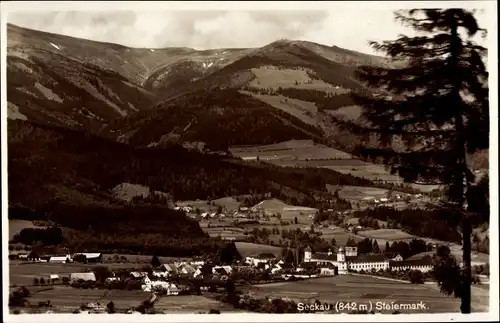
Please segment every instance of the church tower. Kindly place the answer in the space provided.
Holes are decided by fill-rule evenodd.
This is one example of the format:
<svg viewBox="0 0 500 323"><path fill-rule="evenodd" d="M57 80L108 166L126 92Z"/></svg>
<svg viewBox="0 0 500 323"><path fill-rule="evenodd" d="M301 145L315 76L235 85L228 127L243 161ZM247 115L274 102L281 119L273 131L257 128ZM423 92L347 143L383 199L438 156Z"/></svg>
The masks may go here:
<svg viewBox="0 0 500 323"><path fill-rule="evenodd" d="M304 251L304 262L310 262L312 257L312 250L310 246L307 246Z"/></svg>
<svg viewBox="0 0 500 323"><path fill-rule="evenodd" d="M337 252L337 262L344 262L346 261L346 257L344 247L343 246L339 247L339 248Z"/></svg>

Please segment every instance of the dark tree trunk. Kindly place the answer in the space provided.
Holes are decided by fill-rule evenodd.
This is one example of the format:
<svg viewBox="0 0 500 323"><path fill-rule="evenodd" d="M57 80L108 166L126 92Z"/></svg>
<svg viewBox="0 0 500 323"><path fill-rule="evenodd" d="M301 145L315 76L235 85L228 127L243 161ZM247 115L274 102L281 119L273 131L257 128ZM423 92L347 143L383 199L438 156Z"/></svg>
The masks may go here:
<svg viewBox="0 0 500 323"><path fill-rule="evenodd" d="M459 52L461 44L458 44L458 30L455 19L451 19L452 23L451 34L451 62L454 75L453 94L454 104L451 108L456 110L455 119L456 143L457 165L455 182L454 184L456 192L455 198L458 203L457 207L462 215L463 256L463 278L461 282L461 312L465 314L471 313L471 238L472 230L465 204L465 198L468 186L465 139L465 132L461 108L461 99L460 94L461 82L458 63Z"/></svg>

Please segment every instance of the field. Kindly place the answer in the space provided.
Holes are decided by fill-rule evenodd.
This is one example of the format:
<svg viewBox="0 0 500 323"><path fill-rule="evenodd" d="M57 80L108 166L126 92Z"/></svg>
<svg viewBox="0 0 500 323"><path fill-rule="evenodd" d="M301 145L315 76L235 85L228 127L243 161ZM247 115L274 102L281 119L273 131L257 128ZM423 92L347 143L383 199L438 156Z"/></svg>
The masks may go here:
<svg viewBox="0 0 500 323"><path fill-rule="evenodd" d="M383 240L385 241L408 240L415 238L416 237L403 231L398 229L380 229L376 230L358 231L358 235L372 239Z"/></svg>
<svg viewBox="0 0 500 323"><path fill-rule="evenodd" d="M280 87L285 88L293 88L315 90L328 92L326 93L340 94L349 92L349 90L338 87L335 87L321 80L313 79L307 74L308 70L306 69L281 69L270 66L256 68L250 69L255 76L255 78L248 84L254 88L270 89L268 88L277 89Z"/></svg>
<svg viewBox="0 0 500 323"><path fill-rule="evenodd" d="M14 235L19 233L22 229L29 228L36 228L32 221L20 220L14 219L10 219L8 220L9 224L9 240L11 240L14 236Z"/></svg>
<svg viewBox="0 0 500 323"><path fill-rule="evenodd" d="M111 269L126 268L140 268L144 264L124 263L113 263L91 264L70 263L66 264L50 263L38 263L15 261L9 261L9 285L25 286L29 286L33 284L33 279L34 277L47 279L51 274L56 274L62 276L69 276L70 273L91 271L95 266L102 265ZM150 255L148 260L151 260Z"/></svg>
<svg viewBox="0 0 500 323"><path fill-rule="evenodd" d="M251 243L243 242L236 242L236 247L242 257L242 258L264 252L269 253L269 252L274 254L278 257L281 256L281 248L273 246L260 244Z"/></svg>
<svg viewBox="0 0 500 323"><path fill-rule="evenodd" d="M141 302L151 297L151 294L140 290L113 290L91 289L78 289L66 286L55 286L52 290L43 291L35 293L31 297L27 298L29 302L35 304L42 301L50 300L52 306L61 311L71 311L80 307L83 303L96 302L98 301L104 305L111 301L115 304L115 308L119 310L125 310L131 307L135 307L141 304Z"/></svg>
<svg viewBox="0 0 500 323"><path fill-rule="evenodd" d="M335 238L337 246L338 245L345 245L350 236L351 237L356 241L359 241L363 239L363 238L348 232L346 232L343 228L331 226L327 228L322 228L316 229L314 230L321 231L322 235L320 236L327 241L331 241L332 238Z"/></svg>
<svg viewBox="0 0 500 323"><path fill-rule="evenodd" d="M228 304L223 303L216 300L211 299L204 296L188 295L184 295L182 296L177 296L161 297L155 304L155 309L158 309L162 311L166 314L183 313L187 314L190 313L208 313L212 309L216 309L221 312L240 312L234 309Z"/></svg>
<svg viewBox="0 0 500 323"><path fill-rule="evenodd" d="M323 159L352 159L351 155L336 149L325 146L319 144L315 144L312 140L293 140L277 144L260 146L244 147L232 147L228 150L235 156L244 159L254 159L258 157L261 160L268 160L277 165L282 166L286 166L291 162L290 166L300 166L301 163L305 165L307 164L306 159L310 160ZM313 165L312 167L318 167Z"/></svg>
<svg viewBox="0 0 500 323"><path fill-rule="evenodd" d="M259 297L287 297L296 301L308 302L312 303L317 299L323 302L334 303L338 301L347 302L355 302L359 304L367 304L371 301L373 303L380 301L399 303L416 303L423 301L429 308L423 312L437 313L442 312L459 312L459 300L445 296L433 287L429 288L425 285L416 285L378 279L367 276L342 275L333 277L313 279L296 282L289 282L254 286L250 289L251 293ZM485 303L484 291L474 289L474 295L479 293L480 297L473 297L473 311L484 311L488 309L487 298Z"/></svg>

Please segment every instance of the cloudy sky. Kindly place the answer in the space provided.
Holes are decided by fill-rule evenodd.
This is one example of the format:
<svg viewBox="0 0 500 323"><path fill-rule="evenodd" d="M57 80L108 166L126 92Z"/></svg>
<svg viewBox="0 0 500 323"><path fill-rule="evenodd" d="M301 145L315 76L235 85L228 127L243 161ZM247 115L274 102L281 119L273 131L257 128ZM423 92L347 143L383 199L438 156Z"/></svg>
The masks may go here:
<svg viewBox="0 0 500 323"><path fill-rule="evenodd" d="M264 10L257 8L241 10L234 8L230 10L197 10L183 11L176 9L172 11L162 7L155 10L151 7L142 6L135 10L120 5L120 11L112 11L109 6L99 11L47 11L46 7L37 11L9 12L7 18L9 23L29 28L93 40L117 43L133 47L146 47L153 48L173 46L188 47L197 49L243 47L259 47L281 38L311 41L331 46L332 45L368 53L374 53L367 43L371 40L375 41L393 39L400 35L413 33L393 20L393 8L372 2L371 4L352 6L339 5L318 9L294 11L282 11L296 8L286 6L282 3L272 8L281 10ZM481 25L487 24L488 15L486 10L476 15Z"/></svg>

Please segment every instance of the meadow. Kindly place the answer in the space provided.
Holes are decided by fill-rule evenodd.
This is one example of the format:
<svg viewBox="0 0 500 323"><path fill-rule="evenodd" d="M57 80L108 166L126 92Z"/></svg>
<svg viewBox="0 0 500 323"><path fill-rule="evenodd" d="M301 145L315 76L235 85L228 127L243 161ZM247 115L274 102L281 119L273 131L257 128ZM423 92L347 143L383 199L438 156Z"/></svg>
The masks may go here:
<svg viewBox="0 0 500 323"><path fill-rule="evenodd" d="M259 146L234 147L230 147L229 150L234 156L245 159L257 158L272 161L272 163L281 166L295 166L300 167L303 162L305 166L306 159L319 163L327 161L314 161L318 159L323 160L338 160L347 159L352 160L352 156L349 154L339 150L315 143L311 140L291 140L276 144ZM311 167L317 167L313 163Z"/></svg>
<svg viewBox="0 0 500 323"><path fill-rule="evenodd" d="M243 258L261 253L273 253L275 256L280 257L282 248L268 245L251 243L243 242L236 242L236 247L242 257Z"/></svg>

